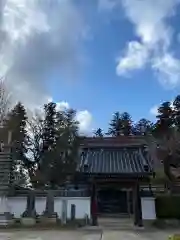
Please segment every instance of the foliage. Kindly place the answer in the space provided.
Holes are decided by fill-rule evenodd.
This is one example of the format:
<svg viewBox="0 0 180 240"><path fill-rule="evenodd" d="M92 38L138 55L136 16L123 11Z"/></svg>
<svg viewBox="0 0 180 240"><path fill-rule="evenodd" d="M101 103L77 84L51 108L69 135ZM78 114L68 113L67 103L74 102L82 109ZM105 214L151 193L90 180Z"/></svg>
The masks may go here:
<svg viewBox="0 0 180 240"><path fill-rule="evenodd" d="M126 112L124 112L123 114L122 112L120 119L121 119L122 127L122 134L125 136L131 135L132 131L132 122L130 114Z"/></svg>
<svg viewBox="0 0 180 240"><path fill-rule="evenodd" d="M56 182L57 183L61 184L68 179L68 176L71 176L75 172L78 154L79 154L79 146L78 127L78 123L75 119L75 115L76 113L74 110L70 109L62 113L61 111L59 114L59 119L57 119L57 132L56 147L54 153L53 165L51 168L51 183L53 186ZM63 120L63 125L62 122L62 118Z"/></svg>
<svg viewBox="0 0 180 240"><path fill-rule="evenodd" d="M12 131L12 145L14 160L14 174L21 176L22 169L27 169L32 182L37 186L44 186L49 185L53 186L64 183L75 171L79 150L79 124L76 120L76 112L72 109L67 109L63 111L58 111L55 103L51 102L44 105L44 109L42 115L38 114L28 119L25 108L22 103L17 103L11 111L9 109L9 98L2 83L0 83L0 113L1 127L0 132L1 140L7 142L8 131ZM155 181L166 181L166 175L172 182L174 179L170 168L180 168L180 94L175 99L173 103L167 102L162 103L159 108L155 124L147 119L143 118L134 124L131 115L127 112L115 112L110 122L107 135L114 137L127 136L132 135L150 137L157 140L159 148L163 154L163 159L165 173L165 177L157 174ZM93 135L103 138L105 135L101 128L97 128ZM21 171L15 171L19 165L16 162L20 160Z"/></svg>
<svg viewBox="0 0 180 240"><path fill-rule="evenodd" d="M44 121L41 115L36 113L31 119L29 119L27 124L28 130L28 138L29 142L28 153L29 158L35 163L39 163L41 158L42 147L43 139L42 140L43 134L43 127Z"/></svg>
<svg viewBox="0 0 180 240"><path fill-rule="evenodd" d="M108 131L107 135L110 135L115 137L120 136L122 135L127 136L132 134L132 122L130 114L126 112L123 112L121 115L119 112L115 112L111 121L110 122Z"/></svg>
<svg viewBox="0 0 180 240"><path fill-rule="evenodd" d="M164 168L158 171L156 171L155 177L152 177L151 179L151 183L154 184L163 184L168 183L169 180L167 176L164 171Z"/></svg>
<svg viewBox="0 0 180 240"><path fill-rule="evenodd" d="M52 102L49 103L44 105L44 110L45 116L43 124L42 135L42 145L41 154L40 152L41 157L40 161L38 165L39 168L43 174L44 175L48 177L49 174L52 166L53 164L54 152L56 145L56 104Z"/></svg>
<svg viewBox="0 0 180 240"><path fill-rule="evenodd" d="M103 137L104 136L103 131L101 128L98 128L98 129L94 131L94 136L97 137Z"/></svg>
<svg viewBox="0 0 180 240"><path fill-rule="evenodd" d="M41 122L42 126L37 133L41 142L42 142L42 146L37 146L36 154L37 158L36 159L37 167L36 171L32 174L33 184L37 186L43 186L47 185L53 187L57 185L62 184L66 181L69 175L73 175L75 171L76 167L77 158L79 151L78 123L75 119L76 112L71 109L64 111L57 112L55 103L50 103L44 107L45 113L45 117L43 122Z"/></svg>
<svg viewBox="0 0 180 240"><path fill-rule="evenodd" d="M153 129L153 123L150 121L144 118L141 119L134 125L133 130L134 135L142 135L151 134Z"/></svg>
<svg viewBox="0 0 180 240"><path fill-rule="evenodd" d="M161 104L161 105L158 109L158 115L156 116L157 120L156 125L154 131L155 135L159 137L159 136L163 138L170 138L172 130L173 122L173 111L171 107L171 103L169 102L165 102Z"/></svg>
<svg viewBox="0 0 180 240"><path fill-rule="evenodd" d="M27 116L25 108L22 103L18 102L15 106L9 113L4 124L4 130L8 135L8 131L11 131L12 135L11 142L13 157L13 171L14 179L20 182L20 178L23 183L22 179L24 179L25 184L26 180L24 172L30 165L31 164L27 157L28 145L28 136L26 128L27 118Z"/></svg>
<svg viewBox="0 0 180 240"><path fill-rule="evenodd" d="M157 196L155 203L156 207L156 210L157 218L168 219L180 219L180 207L179 209L180 196L164 195L160 196Z"/></svg>
<svg viewBox="0 0 180 240"><path fill-rule="evenodd" d="M28 142L28 137L26 128L27 120L27 116L25 108L22 104L22 103L19 102L11 111L6 122L6 126L12 131L12 142L13 154L14 158L18 160L21 160L25 163L23 164L27 164L27 157L26 157Z"/></svg>
<svg viewBox="0 0 180 240"><path fill-rule="evenodd" d="M178 95L173 102L173 117L174 123L178 132L180 132L180 95Z"/></svg>
<svg viewBox="0 0 180 240"><path fill-rule="evenodd" d="M122 126L121 116L119 112L115 112L113 115L113 117L109 124L109 127L107 135L110 135L116 137L121 135L122 128L123 124Z"/></svg>

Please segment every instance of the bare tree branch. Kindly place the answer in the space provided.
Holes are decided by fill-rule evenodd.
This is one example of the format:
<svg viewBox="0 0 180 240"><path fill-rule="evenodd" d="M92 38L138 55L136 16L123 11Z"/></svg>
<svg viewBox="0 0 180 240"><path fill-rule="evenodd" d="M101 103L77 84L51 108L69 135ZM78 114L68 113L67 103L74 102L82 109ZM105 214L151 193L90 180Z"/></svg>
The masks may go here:
<svg viewBox="0 0 180 240"><path fill-rule="evenodd" d="M29 149L29 154L32 159L30 160L33 161L36 163L40 160L40 152L42 143L42 139L43 123L43 119L37 113L35 116L34 115L30 121L29 119L27 123L28 125L28 132L29 138L28 140L30 145L28 151Z"/></svg>

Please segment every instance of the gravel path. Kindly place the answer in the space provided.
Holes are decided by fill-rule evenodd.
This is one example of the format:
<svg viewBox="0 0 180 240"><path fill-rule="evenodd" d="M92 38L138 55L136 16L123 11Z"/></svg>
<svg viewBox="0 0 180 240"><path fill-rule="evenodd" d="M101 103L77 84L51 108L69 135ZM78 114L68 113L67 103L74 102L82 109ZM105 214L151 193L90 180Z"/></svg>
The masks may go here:
<svg viewBox="0 0 180 240"><path fill-rule="evenodd" d="M104 231L102 235L102 237L100 232L91 232L91 233L80 231L58 231L54 230L50 231L28 231L23 230L19 231L0 232L0 240L122 240L168 240L168 236L173 234L174 233L180 233L180 229L179 231L155 231L155 230L150 232L144 231Z"/></svg>

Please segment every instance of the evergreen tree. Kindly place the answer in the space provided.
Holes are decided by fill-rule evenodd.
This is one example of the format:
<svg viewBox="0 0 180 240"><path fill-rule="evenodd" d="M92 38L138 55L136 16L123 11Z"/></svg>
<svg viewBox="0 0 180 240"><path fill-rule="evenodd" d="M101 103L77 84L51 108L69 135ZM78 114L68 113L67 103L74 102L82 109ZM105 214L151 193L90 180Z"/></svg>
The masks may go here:
<svg viewBox="0 0 180 240"><path fill-rule="evenodd" d="M107 135L110 135L116 137L116 136L120 136L122 133L123 125L120 113L119 112L115 112L113 115L113 117L109 125L109 127Z"/></svg>
<svg viewBox="0 0 180 240"><path fill-rule="evenodd" d="M152 131L153 127L153 123L150 121L144 118L143 118L139 120L134 126L133 134L136 135L143 135L150 134Z"/></svg>
<svg viewBox="0 0 180 240"><path fill-rule="evenodd" d="M18 102L15 106L10 113L9 112L8 118L5 123L5 128L7 131L7 133L9 129L12 133L12 139L11 139L13 159L13 173L16 181L19 182L24 179L25 182L25 175L26 177L25 171L30 167L31 163L28 158L27 156L28 148L29 144L27 131L26 127L27 121L27 116L25 108L22 103ZM23 183L23 181L20 182Z"/></svg>
<svg viewBox="0 0 180 240"><path fill-rule="evenodd" d="M27 125L27 116L25 108L22 103L19 102L12 110L9 114L6 123L6 128L12 131L12 146L14 159L21 160L26 164L27 162L28 164L26 153L27 155L28 147L28 136L26 127Z"/></svg>
<svg viewBox="0 0 180 240"><path fill-rule="evenodd" d="M121 114L120 119L122 126L122 134L125 136L127 136L131 134L132 132L132 122L130 114L126 112L125 112Z"/></svg>
<svg viewBox="0 0 180 240"><path fill-rule="evenodd" d="M44 105L44 112L45 116L42 129L42 143L41 160L38 166L41 171L41 172L46 178L48 183L48 181L49 180L48 176L50 173L50 169L52 168L53 162L53 154L56 144L56 132L57 134L56 127L56 104L52 102L49 103Z"/></svg>
<svg viewBox="0 0 180 240"><path fill-rule="evenodd" d="M69 109L67 110L59 113L59 116L57 120L57 129L58 135L56 144L55 155L53 166L51 174L51 185L60 184L61 184L67 180L68 176L72 176L75 172L76 168L76 164L79 156L79 137L78 133L79 127L78 128L79 123L75 120L76 113L73 109Z"/></svg>
<svg viewBox="0 0 180 240"><path fill-rule="evenodd" d="M50 151L54 148L56 139L56 104L52 102L49 103L44 105L45 117L43 129L43 133L42 137L43 141L43 151Z"/></svg>
<svg viewBox="0 0 180 240"><path fill-rule="evenodd" d="M174 107L173 112L174 123L175 125L177 130L180 132L180 95L178 95L175 99L173 103L173 109Z"/></svg>
<svg viewBox="0 0 180 240"><path fill-rule="evenodd" d="M157 123L156 121L154 132L156 135L157 136L161 138L169 138L172 132L173 120L173 111L171 107L171 103L169 102L164 102L158 109L158 115L156 116L157 120Z"/></svg>
<svg viewBox="0 0 180 240"><path fill-rule="evenodd" d="M78 122L75 120L76 116L76 112L71 109L65 110L67 111L56 112L56 108L54 104L50 104L47 106L45 106L45 119L43 125L43 132L42 136L43 140L43 151L41 155L41 160L39 165L39 169L35 171L33 178L33 183L37 186L42 186L47 185L52 188L56 186L65 182L68 177L73 175L75 171L79 150Z"/></svg>
<svg viewBox="0 0 180 240"><path fill-rule="evenodd" d="M101 128L98 128L98 129L94 131L95 138L96 137L103 137L104 136L103 131Z"/></svg>

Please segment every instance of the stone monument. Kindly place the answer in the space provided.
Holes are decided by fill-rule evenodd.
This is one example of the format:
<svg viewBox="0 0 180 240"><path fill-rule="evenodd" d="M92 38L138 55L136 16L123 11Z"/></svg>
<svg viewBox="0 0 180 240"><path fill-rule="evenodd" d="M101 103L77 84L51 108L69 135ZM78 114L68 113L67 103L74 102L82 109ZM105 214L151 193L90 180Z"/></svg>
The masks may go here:
<svg viewBox="0 0 180 240"><path fill-rule="evenodd" d="M29 226L35 225L36 224L36 220L37 214L35 208L35 195L34 190L29 190L29 192L27 198L27 204L25 212L22 214L21 221L22 225Z"/></svg>
<svg viewBox="0 0 180 240"><path fill-rule="evenodd" d="M57 214L58 213L54 212L54 194L53 190L49 190L47 191L46 202L46 208L43 214L42 219L45 221L43 222L50 223L56 223L57 221Z"/></svg>
<svg viewBox="0 0 180 240"><path fill-rule="evenodd" d="M12 134L9 130L8 135L8 139L7 144L5 144L1 142L0 157L0 226L6 226L13 223L13 216L10 211L10 209L8 203L7 195L9 191L9 188L11 183L12 163L11 145L11 136Z"/></svg>

